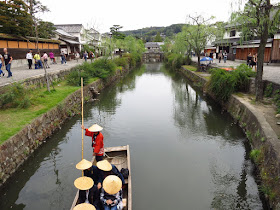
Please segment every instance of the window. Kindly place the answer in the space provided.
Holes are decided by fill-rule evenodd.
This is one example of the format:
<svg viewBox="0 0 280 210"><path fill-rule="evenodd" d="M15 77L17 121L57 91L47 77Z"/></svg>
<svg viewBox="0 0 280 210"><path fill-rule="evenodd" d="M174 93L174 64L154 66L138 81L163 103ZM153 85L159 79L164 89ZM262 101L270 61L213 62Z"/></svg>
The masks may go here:
<svg viewBox="0 0 280 210"><path fill-rule="evenodd" d="M235 37L236 33L236 30L232 30L231 32L230 30L230 37Z"/></svg>

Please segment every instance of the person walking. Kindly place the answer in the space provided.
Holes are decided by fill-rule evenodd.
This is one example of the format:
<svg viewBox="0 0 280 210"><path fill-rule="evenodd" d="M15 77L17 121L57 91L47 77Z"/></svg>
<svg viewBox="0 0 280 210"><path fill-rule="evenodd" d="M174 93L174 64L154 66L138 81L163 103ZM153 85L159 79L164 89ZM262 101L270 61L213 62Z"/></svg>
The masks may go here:
<svg viewBox="0 0 280 210"><path fill-rule="evenodd" d="M251 61L252 65L251 64L252 68L254 67L256 73L257 71L257 53L255 53L252 58L252 63Z"/></svg>
<svg viewBox="0 0 280 210"><path fill-rule="evenodd" d="M3 49L4 55L3 53L4 62L6 69L8 72L8 77L6 78L12 77L11 66L12 61L13 59L12 57L8 52L7 48L5 48Z"/></svg>
<svg viewBox="0 0 280 210"><path fill-rule="evenodd" d="M65 64L64 63L66 64L67 63L66 60L65 54L62 50L61 55L61 64Z"/></svg>
<svg viewBox="0 0 280 210"><path fill-rule="evenodd" d="M225 64L227 60L227 52L225 50L223 54L224 62Z"/></svg>
<svg viewBox="0 0 280 210"><path fill-rule="evenodd" d="M89 128L87 129L83 126L80 127L85 130L85 135L88 136L92 137L93 157L94 155L95 157L97 162L103 160L104 152L104 144L103 139L104 139L103 135L100 131L104 130L103 129L102 127L96 124L94 124Z"/></svg>
<svg viewBox="0 0 280 210"><path fill-rule="evenodd" d="M2 70L2 66L4 62L3 56L0 54L0 77L1 79L1 75L5 76L5 74Z"/></svg>
<svg viewBox="0 0 280 210"><path fill-rule="evenodd" d="M32 61L33 57L31 48L27 54L26 53L26 58L28 62L29 69L32 69Z"/></svg>
<svg viewBox="0 0 280 210"><path fill-rule="evenodd" d="M44 52L43 57L44 64L46 68L50 68L48 64L48 56L46 52Z"/></svg>
<svg viewBox="0 0 280 210"><path fill-rule="evenodd" d="M49 56L51 60L51 64L56 64L56 59L55 61L54 53L51 51L49 54Z"/></svg>
<svg viewBox="0 0 280 210"><path fill-rule="evenodd" d="M80 56L79 52L76 52L75 54L75 58L77 61L78 62L79 62Z"/></svg>
<svg viewBox="0 0 280 210"><path fill-rule="evenodd" d="M223 54L222 56L222 51L220 51L218 55L219 62L220 64Z"/></svg>
<svg viewBox="0 0 280 210"><path fill-rule="evenodd" d="M86 50L83 55L83 57L85 61L86 62L87 62L88 54Z"/></svg>
<svg viewBox="0 0 280 210"><path fill-rule="evenodd" d="M250 66L251 66L252 61L252 57L251 52L250 52L247 57L247 65Z"/></svg>

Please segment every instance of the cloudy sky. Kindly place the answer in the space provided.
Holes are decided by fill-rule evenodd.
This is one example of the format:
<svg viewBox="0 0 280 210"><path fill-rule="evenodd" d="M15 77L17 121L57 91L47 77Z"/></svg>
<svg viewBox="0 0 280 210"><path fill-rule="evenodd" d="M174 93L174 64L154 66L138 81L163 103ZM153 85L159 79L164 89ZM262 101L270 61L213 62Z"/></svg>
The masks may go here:
<svg viewBox="0 0 280 210"><path fill-rule="evenodd" d="M47 5L51 12L41 15L42 19L58 24L82 23L85 27L89 26L93 26L102 32L107 32L112 25L122 25L124 30L138 29L151 26L166 26L177 23L186 23L186 15L196 13L201 14L207 17L212 15L216 17L216 20L223 21L227 21L232 11L236 6L240 0L174 0L168 1L160 0L141 0L137 1L129 0L78 0L41 0L42 4ZM232 7L231 2L234 2L235 7Z"/></svg>

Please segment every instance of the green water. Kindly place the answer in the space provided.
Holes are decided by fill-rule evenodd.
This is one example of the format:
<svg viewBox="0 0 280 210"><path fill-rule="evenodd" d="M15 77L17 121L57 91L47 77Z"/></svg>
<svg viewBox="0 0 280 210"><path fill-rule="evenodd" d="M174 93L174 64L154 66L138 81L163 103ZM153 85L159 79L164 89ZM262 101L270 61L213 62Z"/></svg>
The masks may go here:
<svg viewBox="0 0 280 210"><path fill-rule="evenodd" d="M162 64L148 64L139 70L135 70L119 82L104 90L96 101L85 105L85 127L97 123L104 127L103 133L105 146L116 146L129 144L131 149L133 204L133 210L190 209L190 210L219 209L262 209L262 203L259 197L257 186L252 173L253 167L248 155L248 147L246 139L241 130L227 113L222 113L220 107L197 91L178 73L174 73L164 68ZM80 176L80 172L75 169L75 165L81 158L81 123L80 116L76 116L65 123L62 129L55 133L23 166L0 192L0 209L58 209L70 209L76 190L73 185L73 181ZM85 157L90 160L92 152L90 138L85 137Z"/></svg>

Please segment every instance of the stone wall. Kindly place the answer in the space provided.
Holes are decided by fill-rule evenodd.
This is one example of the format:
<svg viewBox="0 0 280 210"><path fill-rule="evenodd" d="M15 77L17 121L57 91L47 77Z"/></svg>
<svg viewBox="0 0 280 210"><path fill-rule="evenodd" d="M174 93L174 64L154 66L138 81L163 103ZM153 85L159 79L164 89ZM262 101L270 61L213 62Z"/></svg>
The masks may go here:
<svg viewBox="0 0 280 210"><path fill-rule="evenodd" d="M265 197L269 204L271 208L275 209L280 210L280 141L278 137L264 116L263 112L260 111L254 107L251 103L240 97L232 95L227 103L222 105L240 125L247 137L250 142L252 149L260 151L260 153L256 165L258 169L262 186L266 187L266 189L270 190L272 198L268 196ZM207 83L206 79L201 77L197 74L184 68L183 67L180 71L189 79L194 82L194 85L201 88L205 92L212 98L216 100L214 96L206 90ZM280 87L273 83L273 91L277 90ZM265 85L269 84L265 80ZM198 85L199 82L202 85Z"/></svg>
<svg viewBox="0 0 280 210"><path fill-rule="evenodd" d="M61 103L46 113L33 120L30 124L25 127L19 132L3 143L0 147L0 186L18 169L29 156L31 154L49 137L58 129L59 129L66 120L77 114L81 112L81 94L80 90L78 90L70 95ZM102 80L98 80L84 87L84 98L92 98L95 91L99 91L128 72L128 70L117 71L115 75L109 78L105 82ZM35 80L31 80L33 84Z"/></svg>

